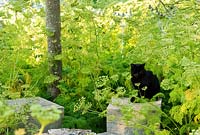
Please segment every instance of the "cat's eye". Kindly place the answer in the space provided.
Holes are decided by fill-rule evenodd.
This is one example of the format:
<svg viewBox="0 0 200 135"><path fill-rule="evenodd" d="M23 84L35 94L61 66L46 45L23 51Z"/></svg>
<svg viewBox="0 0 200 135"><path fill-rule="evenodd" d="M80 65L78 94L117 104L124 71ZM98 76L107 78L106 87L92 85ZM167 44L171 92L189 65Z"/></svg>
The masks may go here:
<svg viewBox="0 0 200 135"><path fill-rule="evenodd" d="M139 87L140 83L135 83L136 86Z"/></svg>
<svg viewBox="0 0 200 135"><path fill-rule="evenodd" d="M142 86L142 90L146 91L147 87L148 86L144 86L143 88Z"/></svg>

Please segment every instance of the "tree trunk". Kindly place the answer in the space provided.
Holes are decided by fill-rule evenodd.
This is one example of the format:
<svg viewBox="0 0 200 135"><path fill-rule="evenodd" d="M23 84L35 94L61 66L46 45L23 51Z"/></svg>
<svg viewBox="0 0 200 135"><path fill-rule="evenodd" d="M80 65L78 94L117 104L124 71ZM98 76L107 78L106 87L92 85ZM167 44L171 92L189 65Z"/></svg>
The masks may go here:
<svg viewBox="0 0 200 135"><path fill-rule="evenodd" d="M55 76L56 79L48 86L48 92L51 96L52 101L53 100L60 94L60 90L57 87L58 83L62 76L62 61L59 59L55 59L56 56L61 55L62 51L61 52L60 35L61 31L60 12L60 1L58 0L46 0L46 23L48 46L48 57L49 71L51 75Z"/></svg>

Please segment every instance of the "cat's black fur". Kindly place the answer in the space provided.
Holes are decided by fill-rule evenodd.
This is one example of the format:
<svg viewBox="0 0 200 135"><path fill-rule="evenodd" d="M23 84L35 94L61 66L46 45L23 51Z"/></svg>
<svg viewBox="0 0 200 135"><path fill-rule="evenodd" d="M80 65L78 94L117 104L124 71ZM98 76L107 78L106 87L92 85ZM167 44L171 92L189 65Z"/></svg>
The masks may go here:
<svg viewBox="0 0 200 135"><path fill-rule="evenodd" d="M158 79L157 76L152 73L152 71L146 71L144 67L146 65L144 64L131 64L131 81L134 88L138 90L138 97L142 97L150 99L155 95L160 92L160 84ZM131 99L131 101L132 103L135 99L133 96ZM145 88L146 86L146 90Z"/></svg>

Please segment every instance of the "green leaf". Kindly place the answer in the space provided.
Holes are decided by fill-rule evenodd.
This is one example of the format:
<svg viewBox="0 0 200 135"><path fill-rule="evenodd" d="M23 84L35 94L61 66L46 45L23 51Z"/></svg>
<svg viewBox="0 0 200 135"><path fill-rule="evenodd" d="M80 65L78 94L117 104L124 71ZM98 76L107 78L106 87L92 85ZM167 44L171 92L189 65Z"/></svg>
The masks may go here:
<svg viewBox="0 0 200 135"><path fill-rule="evenodd" d="M62 60L63 57L62 54L61 54L54 56L54 60Z"/></svg>
<svg viewBox="0 0 200 135"><path fill-rule="evenodd" d="M51 30L50 28L46 28L46 34L49 38L50 37L54 36L55 32L55 30Z"/></svg>
<svg viewBox="0 0 200 135"><path fill-rule="evenodd" d="M52 83L57 80L59 80L59 77L51 74L51 75L45 77L44 82L44 83L48 84Z"/></svg>
<svg viewBox="0 0 200 135"><path fill-rule="evenodd" d="M45 107L41 107L43 106L37 104L33 104L33 106L32 104L30 108L31 112L31 115L39 121L41 125L45 126L51 123L52 123L60 118L61 110L57 109L55 106L47 107L49 108Z"/></svg>
<svg viewBox="0 0 200 135"><path fill-rule="evenodd" d="M117 74L113 75L110 77L114 82L117 82L119 78L119 75Z"/></svg>

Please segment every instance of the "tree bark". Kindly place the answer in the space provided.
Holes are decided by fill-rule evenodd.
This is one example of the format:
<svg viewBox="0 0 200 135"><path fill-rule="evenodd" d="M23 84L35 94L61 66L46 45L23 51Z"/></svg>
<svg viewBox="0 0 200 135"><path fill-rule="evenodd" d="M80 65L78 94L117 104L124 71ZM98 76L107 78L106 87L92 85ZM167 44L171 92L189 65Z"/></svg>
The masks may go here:
<svg viewBox="0 0 200 135"><path fill-rule="evenodd" d="M50 95L52 100L53 100L60 94L60 90L57 87L58 84L60 79L62 78L62 61L60 60L55 59L56 56L61 55L62 51L60 50L62 49L60 41L61 30L60 13L60 0L46 0L46 25L47 33L48 51L48 60L49 70L50 74L56 77L58 79L56 79L48 86L48 90L47 90Z"/></svg>

